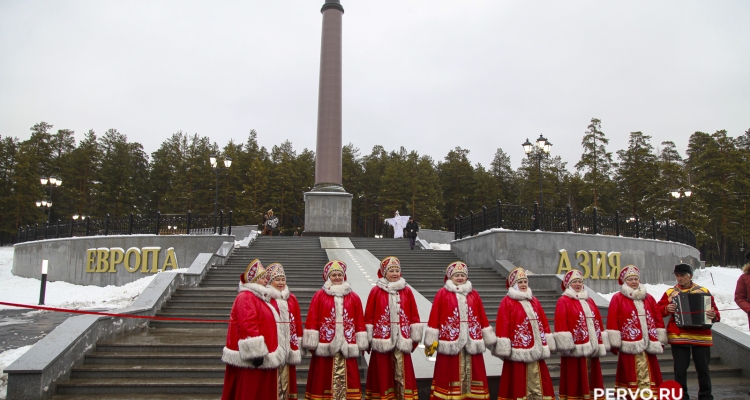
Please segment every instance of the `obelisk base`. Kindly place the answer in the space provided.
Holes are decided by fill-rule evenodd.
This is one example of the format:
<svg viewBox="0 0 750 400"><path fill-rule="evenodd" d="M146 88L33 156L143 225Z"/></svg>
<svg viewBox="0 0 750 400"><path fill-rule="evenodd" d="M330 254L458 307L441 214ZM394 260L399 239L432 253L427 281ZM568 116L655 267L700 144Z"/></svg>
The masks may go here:
<svg viewBox="0 0 750 400"><path fill-rule="evenodd" d="M304 192L305 210L305 229L303 233L304 236L351 236L351 226L352 194L336 192Z"/></svg>

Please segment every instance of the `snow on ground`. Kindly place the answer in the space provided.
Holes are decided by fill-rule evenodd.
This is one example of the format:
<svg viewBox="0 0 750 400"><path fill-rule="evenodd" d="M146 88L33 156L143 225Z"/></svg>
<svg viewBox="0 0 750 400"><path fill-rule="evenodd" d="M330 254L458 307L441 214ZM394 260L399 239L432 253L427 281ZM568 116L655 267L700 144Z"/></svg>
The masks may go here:
<svg viewBox="0 0 750 400"><path fill-rule="evenodd" d="M12 363L32 347L32 345L30 345L10 350L0 353L0 371L3 372L0 376L0 399L5 399L7 394L7 380L8 376L4 372L4 369Z"/></svg>
<svg viewBox="0 0 750 400"><path fill-rule="evenodd" d="M434 250L451 250L451 246L450 244L430 243L430 247Z"/></svg>
<svg viewBox="0 0 750 400"><path fill-rule="evenodd" d="M115 309L129 307L134 300L150 283L156 274L138 280L119 287L115 286L104 287L76 285L64 282L47 282L46 286L45 301L45 306L73 309ZM41 282L37 279L19 277L12 274L13 247L0 247L0 301L34 305L38 304ZM4 370L9 365L28 350L31 345L0 352L0 370ZM0 373L0 399L5 399L7 388L7 374ZM0 305L0 309L17 309L15 307ZM180 269L160 273L170 273L182 271L187 269Z"/></svg>
<svg viewBox="0 0 750 400"><path fill-rule="evenodd" d="M740 268L714 267L708 267L695 271L693 279L694 282L708 289L714 297L718 309L721 315L721 322L749 335L748 322L748 318L746 313L740 309L734 301L734 293L737 281L742 272ZM677 282L669 282L665 284L645 284L648 293L652 295L658 303L659 301L668 288L672 287ZM610 301L612 297L617 292L601 295Z"/></svg>

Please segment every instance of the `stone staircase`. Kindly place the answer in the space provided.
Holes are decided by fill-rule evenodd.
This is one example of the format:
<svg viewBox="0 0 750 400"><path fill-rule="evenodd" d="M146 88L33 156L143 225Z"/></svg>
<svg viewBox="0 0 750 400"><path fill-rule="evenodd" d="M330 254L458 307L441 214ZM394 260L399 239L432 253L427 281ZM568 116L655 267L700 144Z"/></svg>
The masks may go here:
<svg viewBox="0 0 750 400"><path fill-rule="evenodd" d="M97 344L95 351L87 355L81 365L73 369L69 380L57 383L55 399L185 399L215 399L220 397L225 366L220 359L226 336L226 323L197 323L173 321L152 321L146 329ZM237 292L239 276L252 259L259 258L265 265L278 261L284 265L290 288L300 302L304 321L312 296L322 285L322 268L328 259L317 237L260 237L248 248L235 250L225 265L212 268L198 288L179 288L159 312L159 316L226 320ZM388 239L350 238L356 249L366 249L380 259L390 255L400 257L404 279L430 301L442 286L445 267L459 258L450 251L410 250L406 239ZM492 270L469 266L472 284L482 297L489 320L494 320L501 300L507 294L505 279ZM717 356L711 359L711 374L715 387L738 381L742 370L726 367ZM554 308L561 291L534 289L534 294L541 302L551 322L554 317ZM613 386L617 359L609 353L602 361L605 384ZM299 398L303 398L310 358L306 356L297 368ZM673 379L671 354L668 346L659 358L664 379ZM559 383L560 356L554 355L547 362L555 387ZM489 371L491 393L496 396L499 371ZM360 358L360 376L364 385L366 366ZM691 369L688 382L697 383L697 378ZM420 390L424 384L429 392L428 382L419 382Z"/></svg>

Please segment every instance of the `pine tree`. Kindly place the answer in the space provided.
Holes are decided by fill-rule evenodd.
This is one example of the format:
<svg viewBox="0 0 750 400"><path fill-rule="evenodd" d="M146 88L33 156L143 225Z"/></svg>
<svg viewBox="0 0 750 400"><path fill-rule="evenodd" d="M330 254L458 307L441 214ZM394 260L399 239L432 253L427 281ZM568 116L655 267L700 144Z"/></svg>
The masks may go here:
<svg viewBox="0 0 750 400"><path fill-rule="evenodd" d="M617 170L618 192L621 193L623 205L627 207L626 210L633 215L644 210L639 210L639 206L651 204L656 200L667 199L669 192L665 193L663 186L660 191L654 184L658 181L659 176L658 171L657 159L653 152L653 147L650 143L651 136L638 132L630 132L628 148L624 150L618 150L619 165Z"/></svg>
<svg viewBox="0 0 750 400"><path fill-rule="evenodd" d="M498 148L491 164L490 172L492 175L496 188L497 198L504 203L517 203L518 199L517 197L518 191L514 170L512 170L510 157L500 148Z"/></svg>
<svg viewBox="0 0 750 400"><path fill-rule="evenodd" d="M576 165L577 170L581 171L585 170L584 178L593 195L593 207L606 208L607 204L600 204L604 194L613 199L614 189L612 182L611 175L613 167L612 153L606 151L606 146L609 142L605 135L601 130L601 121L593 117L585 133L581 143L584 149L581 159Z"/></svg>
<svg viewBox="0 0 750 400"><path fill-rule="evenodd" d="M438 172L445 202L445 207L443 217L447 223L446 226L453 228L455 217L468 215L471 210L469 209L473 191L475 185L473 173L473 168L468 158L469 150L457 147L446 155L443 162L438 164Z"/></svg>

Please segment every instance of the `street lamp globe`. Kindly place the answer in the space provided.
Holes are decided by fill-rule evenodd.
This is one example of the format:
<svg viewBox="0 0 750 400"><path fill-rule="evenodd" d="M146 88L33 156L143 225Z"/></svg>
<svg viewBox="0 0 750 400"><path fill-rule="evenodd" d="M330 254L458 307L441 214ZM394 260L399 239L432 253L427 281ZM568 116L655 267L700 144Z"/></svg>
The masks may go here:
<svg viewBox="0 0 750 400"><path fill-rule="evenodd" d="M213 154L209 155L210 164L212 168L216 168L217 164L217 158L216 154Z"/></svg>
<svg viewBox="0 0 750 400"><path fill-rule="evenodd" d="M547 141L546 137L545 139L541 133L540 136L537 140L536 140L538 148L543 150L545 147Z"/></svg>
<svg viewBox="0 0 750 400"><path fill-rule="evenodd" d="M230 168L230 167L232 163L232 159L229 157L225 157L224 162L225 168Z"/></svg>
<svg viewBox="0 0 750 400"><path fill-rule="evenodd" d="M46 185L48 182L48 178L46 177L42 177L41 176L40 181L42 185Z"/></svg>
<svg viewBox="0 0 750 400"><path fill-rule="evenodd" d="M525 142L522 144L525 154L530 154L533 148L533 145L529 142L528 137Z"/></svg>
<svg viewBox="0 0 750 400"><path fill-rule="evenodd" d="M692 191L688 190L685 190L687 191L683 191L685 192L683 193L685 197L690 197L692 195Z"/></svg>

